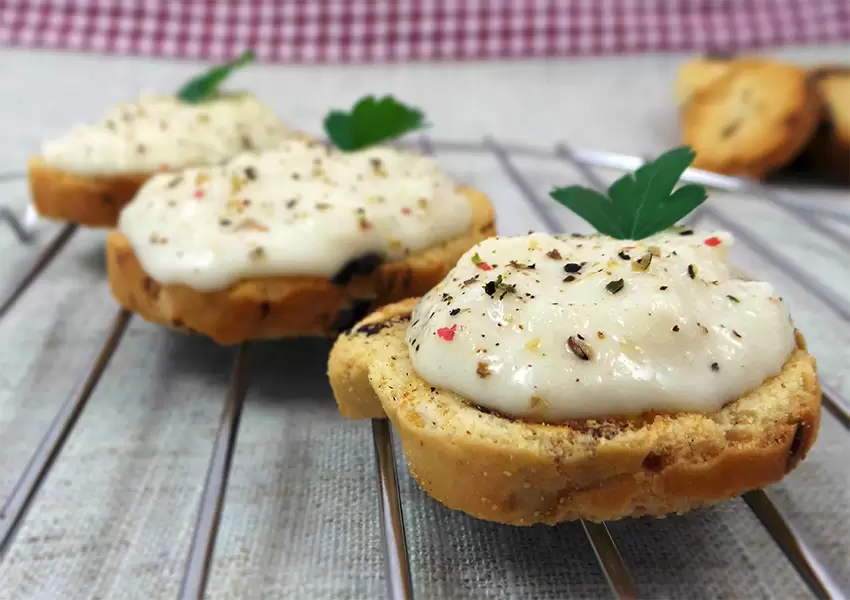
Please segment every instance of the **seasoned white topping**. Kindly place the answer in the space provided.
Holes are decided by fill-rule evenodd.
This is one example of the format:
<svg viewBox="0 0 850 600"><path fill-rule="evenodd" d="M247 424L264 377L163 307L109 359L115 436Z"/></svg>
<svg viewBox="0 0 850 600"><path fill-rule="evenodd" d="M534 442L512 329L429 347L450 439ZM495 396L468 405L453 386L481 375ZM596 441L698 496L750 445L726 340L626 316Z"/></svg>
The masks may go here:
<svg viewBox="0 0 850 600"><path fill-rule="evenodd" d="M577 419L635 415L649 411L672 412L712 412L778 374L795 346L794 330L785 306L768 283L737 278L728 265L728 250L733 238L727 233L703 233L688 231L663 233L637 242L603 237L565 237L542 234L485 240L466 254L443 282L422 298L414 312L408 334L408 346L415 369L431 385L453 391L484 408L515 417L554 422Z"/></svg>
<svg viewBox="0 0 850 600"><path fill-rule="evenodd" d="M199 290L219 289L246 277L301 275L332 277L354 259L378 253L387 261L402 259L409 253L420 251L466 232L471 222L471 204L432 159L380 147L356 153L343 153L314 142L296 140L283 143L276 151L242 154L224 166L158 175L149 181L120 215L119 230L127 236L147 274L162 283L182 283Z"/></svg>
<svg viewBox="0 0 850 600"><path fill-rule="evenodd" d="M245 150L273 148L283 140L293 137L294 132L282 124L271 109L249 94L230 94L214 100L197 104L187 104L173 97L154 96L144 97L135 102L122 104L114 108L98 123L76 127L60 138L43 145L41 156L47 165L72 172L100 174L161 171L219 163Z"/></svg>

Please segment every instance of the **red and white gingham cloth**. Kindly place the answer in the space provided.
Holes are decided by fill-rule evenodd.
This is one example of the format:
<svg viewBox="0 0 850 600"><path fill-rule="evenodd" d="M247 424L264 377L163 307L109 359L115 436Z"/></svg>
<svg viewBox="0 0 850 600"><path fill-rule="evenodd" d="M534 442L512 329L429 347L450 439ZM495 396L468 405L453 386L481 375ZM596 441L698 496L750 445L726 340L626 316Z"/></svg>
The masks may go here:
<svg viewBox="0 0 850 600"><path fill-rule="evenodd" d="M213 60L227 60L246 48L253 48L261 60L283 62L367 62L393 60L450 60L541 57L670 51L740 51L776 45L840 42L850 40L850 0L329 0L142 0L0 0L0 45Z"/></svg>

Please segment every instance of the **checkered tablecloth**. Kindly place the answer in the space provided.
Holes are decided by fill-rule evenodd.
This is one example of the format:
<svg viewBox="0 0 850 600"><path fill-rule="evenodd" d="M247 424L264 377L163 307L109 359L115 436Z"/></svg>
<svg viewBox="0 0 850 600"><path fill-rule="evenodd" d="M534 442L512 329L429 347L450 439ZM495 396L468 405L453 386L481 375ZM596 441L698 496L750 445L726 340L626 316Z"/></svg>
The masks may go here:
<svg viewBox="0 0 850 600"><path fill-rule="evenodd" d="M248 46L254 49L262 60L285 62L366 62L392 60L450 60L541 57L668 51L737 51L789 44L815 44L850 40L850 2L846 0L281 0L143 0L0 0L0 45L213 60L227 59Z"/></svg>

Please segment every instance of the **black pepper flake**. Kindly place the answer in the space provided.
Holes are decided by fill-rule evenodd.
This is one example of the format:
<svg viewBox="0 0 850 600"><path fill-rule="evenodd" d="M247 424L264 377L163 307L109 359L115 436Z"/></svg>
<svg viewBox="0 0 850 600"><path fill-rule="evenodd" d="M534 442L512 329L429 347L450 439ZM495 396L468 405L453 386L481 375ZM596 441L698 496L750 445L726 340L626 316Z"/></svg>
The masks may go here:
<svg viewBox="0 0 850 600"><path fill-rule="evenodd" d="M293 198L293 199L288 200L285 205L287 209L294 209L298 202L298 200Z"/></svg>
<svg viewBox="0 0 850 600"><path fill-rule="evenodd" d="M454 308L448 313L452 316L455 316L460 313L461 309L459 308Z"/></svg>
<svg viewBox="0 0 850 600"><path fill-rule="evenodd" d="M462 284L463 286L467 286L477 281L479 276L475 274L475 276L469 278L463 281Z"/></svg>
<svg viewBox="0 0 850 600"><path fill-rule="evenodd" d="M566 283L572 282L576 280L576 277L573 275L569 275L563 279L563 282L568 282Z"/></svg>
<svg viewBox="0 0 850 600"><path fill-rule="evenodd" d="M687 270L688 274L691 279L695 279L697 273L697 269L696 265L692 264L688 264Z"/></svg>
<svg viewBox="0 0 850 600"><path fill-rule="evenodd" d="M717 362L713 362L712 364L711 362L711 370L714 372L718 372L720 369L719 365Z"/></svg>
<svg viewBox="0 0 850 600"><path fill-rule="evenodd" d="M623 251L619 251L617 256L623 260L630 260L630 255Z"/></svg>
<svg viewBox="0 0 850 600"><path fill-rule="evenodd" d="M568 348L579 358L586 361L591 360L593 355L592 350L588 344L581 339L574 336L569 336L567 343Z"/></svg>
<svg viewBox="0 0 850 600"><path fill-rule="evenodd" d="M733 329L732 332L735 337L739 338L743 337L737 331Z"/></svg>
<svg viewBox="0 0 850 600"><path fill-rule="evenodd" d="M581 269L581 265L577 263L567 263L564 267L564 271L568 273L576 273L580 271Z"/></svg>
<svg viewBox="0 0 850 600"><path fill-rule="evenodd" d="M678 325L674 325L672 328L672 331L675 332L679 332L680 330L679 326Z"/></svg>
<svg viewBox="0 0 850 600"><path fill-rule="evenodd" d="M448 304L449 304L453 301L453 297L449 294L444 292L441 297L442 301Z"/></svg>
<svg viewBox="0 0 850 600"><path fill-rule="evenodd" d="M694 231L689 229L686 229L679 232L680 237L681 236L689 236L694 234Z"/></svg>
<svg viewBox="0 0 850 600"><path fill-rule="evenodd" d="M621 279L615 280L608 283L605 285L607 291L612 294L616 294L624 289L624 281L621 277Z"/></svg>
<svg viewBox="0 0 850 600"><path fill-rule="evenodd" d="M219 220L219 222L220 226L225 227L229 226L233 223L230 219L223 218Z"/></svg>
<svg viewBox="0 0 850 600"><path fill-rule="evenodd" d="M727 298L733 302L737 304L738 303L740 303L740 300L736 297L732 295L727 295Z"/></svg>
<svg viewBox="0 0 850 600"><path fill-rule="evenodd" d="M489 296L493 297L498 290L502 292L499 299L503 299L509 293L516 293L516 288L515 284L505 284L502 277L500 274L496 279L488 282L483 286L485 293Z"/></svg>
<svg viewBox="0 0 850 600"><path fill-rule="evenodd" d="M175 176L167 185L168 188L173 188L180 184L182 182L183 178L182 176Z"/></svg>
<svg viewBox="0 0 850 600"><path fill-rule="evenodd" d="M547 258L548 257L554 259L561 259L562 257L560 253L557 249L553 249L546 253Z"/></svg>
<svg viewBox="0 0 850 600"><path fill-rule="evenodd" d="M509 263L511 267L518 269L527 269L532 270L536 268L536 264L527 264L521 263L515 260L511 260Z"/></svg>
<svg viewBox="0 0 850 600"><path fill-rule="evenodd" d="M255 168L250 166L249 166L244 169L246 179L251 180L256 180L257 178L257 173Z"/></svg>
<svg viewBox="0 0 850 600"><path fill-rule="evenodd" d="M660 289L662 291L666 291L668 288L668 286L664 285L666 286L660 286L659 290Z"/></svg>

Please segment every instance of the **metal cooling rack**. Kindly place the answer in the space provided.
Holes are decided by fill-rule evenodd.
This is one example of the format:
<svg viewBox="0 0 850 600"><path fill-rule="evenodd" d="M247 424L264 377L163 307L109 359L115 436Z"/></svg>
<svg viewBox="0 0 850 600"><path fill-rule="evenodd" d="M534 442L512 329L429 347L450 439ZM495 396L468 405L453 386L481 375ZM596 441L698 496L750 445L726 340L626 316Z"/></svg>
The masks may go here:
<svg viewBox="0 0 850 600"><path fill-rule="evenodd" d="M250 344L239 346L232 367L230 381L213 447L179 595L182 600L204 597L219 525L247 387ZM123 308L116 313L102 345L79 383L70 391L0 512L0 561L5 557L39 490L121 341L132 315ZM530 208L553 234L564 227L554 213L554 205L540 196L517 164L518 159L550 159L573 167L593 188L607 188L596 169L634 170L644 162L642 158L611 153L573 149L563 144L548 148L503 144L491 138L469 143L435 141L423 136L413 145L428 155L440 152L492 156ZM391 428L387 420L372 420L372 429L388 598L409 599L414 597ZM819 598L846 598L835 577L808 541L808 533L779 508L767 490L757 490L743 494L746 503L776 543L813 594ZM756 182L689 169L682 180L726 191L753 194L787 212L793 218L850 253L850 234L825 226L824 219L850 225L850 212L812 204L798 197L769 189ZM850 322L850 307L814 277L777 253L708 203L689 216L689 225L694 226L706 215L742 240L762 259L795 278L845 322ZM636 583L606 524L582 522L583 530L615 598L639 598ZM51 238L18 281L0 296L0 318L4 317L73 236L78 227L66 224ZM38 218L30 205L22 219L6 208L0 208L0 217L22 244L30 244L40 236ZM823 402L828 412L850 431L850 402L829 386L823 385ZM0 173L0 183L25 179L25 173Z"/></svg>

